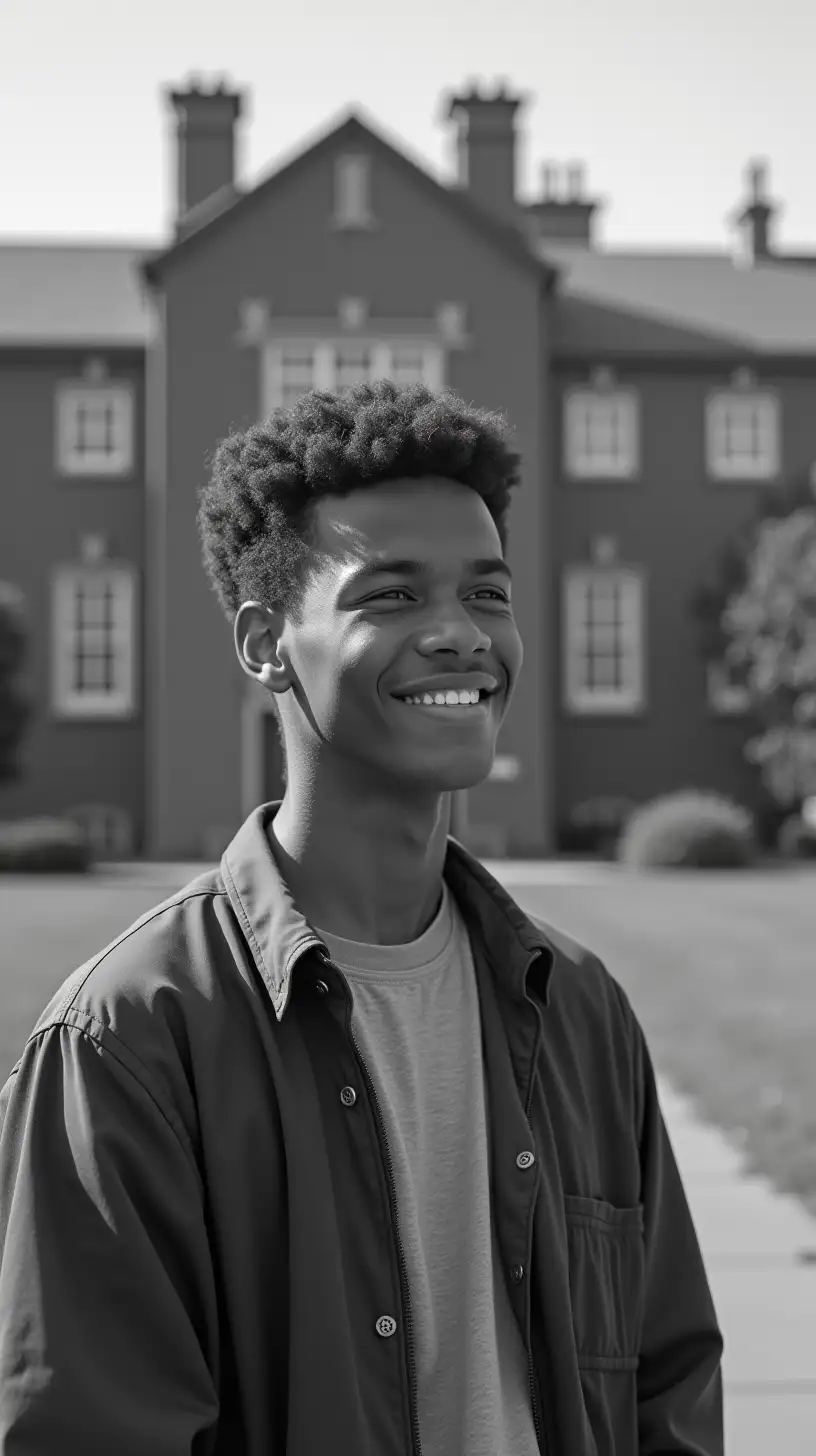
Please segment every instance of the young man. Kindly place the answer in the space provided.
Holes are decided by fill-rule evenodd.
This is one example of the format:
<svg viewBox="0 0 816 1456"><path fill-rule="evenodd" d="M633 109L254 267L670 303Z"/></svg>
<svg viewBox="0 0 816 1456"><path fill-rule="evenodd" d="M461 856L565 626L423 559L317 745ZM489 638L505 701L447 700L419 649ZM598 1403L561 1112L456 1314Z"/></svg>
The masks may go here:
<svg viewBox="0 0 816 1456"><path fill-rule="evenodd" d="M382 383L335 396L316 394L220 446L198 512L206 570L232 628L241 669L275 697L287 757L285 798L254 810L214 868L148 913L71 976L43 1014L0 1098L0 1451L122 1456L553 1456L722 1456L721 1336L691 1218L658 1103L650 1054L626 994L592 953L528 915L448 833L451 792L484 780L523 662L505 559L507 506L519 469L501 420L448 395Z"/></svg>

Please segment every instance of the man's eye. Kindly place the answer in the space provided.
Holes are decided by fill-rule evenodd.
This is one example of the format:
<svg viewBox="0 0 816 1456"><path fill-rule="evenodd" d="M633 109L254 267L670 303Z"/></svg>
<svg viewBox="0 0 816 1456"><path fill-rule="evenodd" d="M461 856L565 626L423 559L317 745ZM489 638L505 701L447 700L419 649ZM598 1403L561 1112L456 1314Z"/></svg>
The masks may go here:
<svg viewBox="0 0 816 1456"><path fill-rule="evenodd" d="M507 596L501 589L492 587L478 589L470 594L472 596L478 596L486 593L503 602L507 603L509 600ZM405 597L410 595L404 588L391 588L376 594L366 600L375 600L384 599L398 595Z"/></svg>

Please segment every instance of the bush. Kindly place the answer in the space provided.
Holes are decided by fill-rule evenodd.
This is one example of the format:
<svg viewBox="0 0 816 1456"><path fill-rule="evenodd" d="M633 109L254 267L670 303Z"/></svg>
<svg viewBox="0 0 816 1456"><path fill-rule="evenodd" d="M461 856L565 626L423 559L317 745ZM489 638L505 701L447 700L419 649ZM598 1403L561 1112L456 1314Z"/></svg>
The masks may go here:
<svg viewBox="0 0 816 1456"><path fill-rule="evenodd" d="M73 822L55 818L41 817L23 821L0 823L0 873L60 873L86 873L93 862L91 847L83 831Z"/></svg>
<svg viewBox="0 0 816 1456"><path fill-rule="evenodd" d="M580 802L572 807L559 835L560 846L565 852L613 855L621 832L637 806L636 801L625 796L606 795L589 798Z"/></svg>
<svg viewBox="0 0 816 1456"><path fill-rule="evenodd" d="M643 806L633 814L624 831L618 846L618 859L633 867L733 868L745 866L756 858L757 848L753 817L750 812L716 793L689 789L663 796Z"/></svg>
<svg viewBox="0 0 816 1456"><path fill-rule="evenodd" d="M794 814L787 818L780 829L777 841L778 850L784 857L792 859L816 859L816 831L804 821L800 815Z"/></svg>

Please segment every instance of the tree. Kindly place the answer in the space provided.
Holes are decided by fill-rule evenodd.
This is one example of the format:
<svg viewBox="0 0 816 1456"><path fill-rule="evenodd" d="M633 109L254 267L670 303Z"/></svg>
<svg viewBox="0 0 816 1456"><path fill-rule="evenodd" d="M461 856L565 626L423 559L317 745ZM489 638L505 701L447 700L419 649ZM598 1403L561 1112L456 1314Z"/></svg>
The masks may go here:
<svg viewBox="0 0 816 1456"><path fill-rule="evenodd" d="M33 711L31 699L21 686L21 675L26 653L27 627L23 597L17 588L8 583L0 582L0 784L16 780L21 772L17 756Z"/></svg>
<svg viewBox="0 0 816 1456"><path fill-rule="evenodd" d="M720 622L727 642L725 655L749 690L752 710L763 732L746 743L746 757L759 765L767 787L780 805L795 805L816 792L816 504L812 503L781 517L772 516L758 522L747 558L743 585L729 596Z"/></svg>

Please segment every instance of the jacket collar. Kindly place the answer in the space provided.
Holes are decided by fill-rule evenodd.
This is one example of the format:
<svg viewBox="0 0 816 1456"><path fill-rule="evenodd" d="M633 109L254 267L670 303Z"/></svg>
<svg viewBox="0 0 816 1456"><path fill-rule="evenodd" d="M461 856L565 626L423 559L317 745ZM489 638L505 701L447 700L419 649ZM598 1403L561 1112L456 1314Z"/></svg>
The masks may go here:
<svg viewBox="0 0 816 1456"><path fill-rule="evenodd" d="M308 949L329 950L298 909L274 859L266 830L283 801L271 801L253 809L220 858L224 886L280 1020L288 1006L293 970ZM513 998L524 997L526 976L533 962L544 956L541 995L548 1005L550 977L558 951L544 931L523 912L504 889L463 846L449 836L443 874L472 932L481 940L495 973Z"/></svg>

